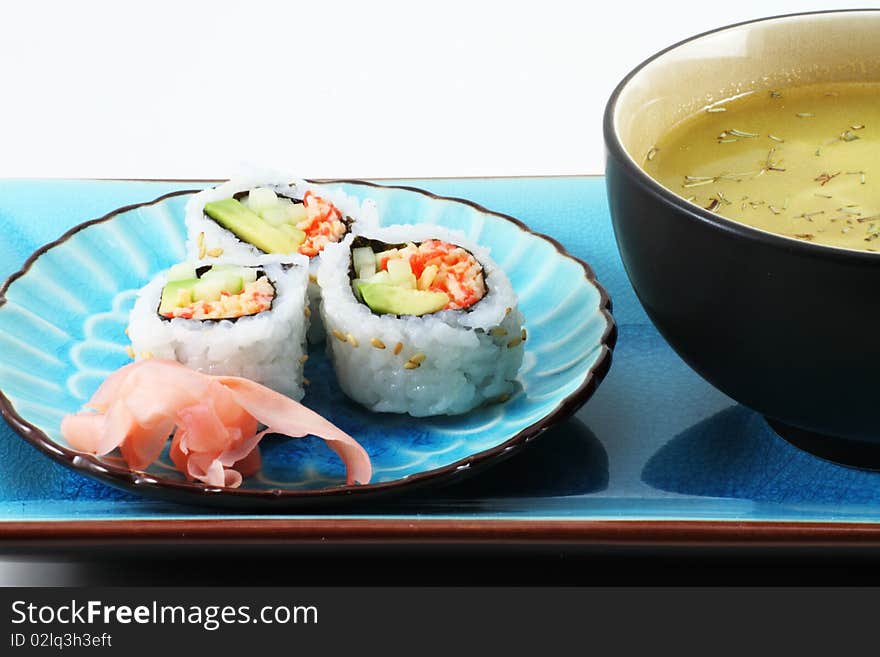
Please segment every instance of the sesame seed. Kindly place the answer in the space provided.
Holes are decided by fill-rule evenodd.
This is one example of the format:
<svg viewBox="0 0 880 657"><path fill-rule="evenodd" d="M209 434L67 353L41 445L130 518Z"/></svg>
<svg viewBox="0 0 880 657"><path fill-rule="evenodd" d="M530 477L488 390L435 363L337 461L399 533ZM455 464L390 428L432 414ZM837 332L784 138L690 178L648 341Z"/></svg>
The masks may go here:
<svg viewBox="0 0 880 657"><path fill-rule="evenodd" d="M150 351L145 351L140 354L141 358L146 360L151 359L154 357L153 353Z"/></svg>
<svg viewBox="0 0 880 657"><path fill-rule="evenodd" d="M378 349L385 349L386 347L385 345L380 339L376 338L371 338L370 342L372 346Z"/></svg>
<svg viewBox="0 0 880 657"><path fill-rule="evenodd" d="M311 311L309 307L305 307L303 312L306 317L310 317L311 315Z"/></svg>
<svg viewBox="0 0 880 657"><path fill-rule="evenodd" d="M197 238L197 243L199 259L204 259L206 255L205 238L205 232L200 232Z"/></svg>
<svg viewBox="0 0 880 657"><path fill-rule="evenodd" d="M130 345L126 347L126 352L129 357L133 360L135 359L135 354L132 347Z"/></svg>
<svg viewBox="0 0 880 657"><path fill-rule="evenodd" d="M303 377L302 381L304 386L306 386L310 385L311 382L310 381L307 377Z"/></svg>
<svg viewBox="0 0 880 657"><path fill-rule="evenodd" d="M510 314L512 312L512 308L511 307L507 307L505 310L505 316Z"/></svg>
<svg viewBox="0 0 880 657"><path fill-rule="evenodd" d="M420 365L419 363L415 363L412 361L408 361L403 365L404 369L410 370L413 369L417 369Z"/></svg>
<svg viewBox="0 0 880 657"><path fill-rule="evenodd" d="M507 347L509 348L513 348L521 344L522 342L522 337L518 336L507 343Z"/></svg>
<svg viewBox="0 0 880 657"><path fill-rule="evenodd" d="M124 334L127 336L131 335L130 334L129 329L127 326L124 330Z"/></svg>
<svg viewBox="0 0 880 657"><path fill-rule="evenodd" d="M309 355L308 354L304 354L304 355L300 357L299 362L304 364L304 363L308 361L309 357Z"/></svg>
<svg viewBox="0 0 880 657"><path fill-rule="evenodd" d="M318 281L317 276L314 274L309 274L309 278L310 282L315 283L319 282Z"/></svg>
<svg viewBox="0 0 880 657"><path fill-rule="evenodd" d="M223 255L224 251L224 249L220 247L207 251L207 255L213 258L217 258Z"/></svg>
<svg viewBox="0 0 880 657"><path fill-rule="evenodd" d="M338 339L343 342L347 341L346 335L343 333L338 329L333 329L332 334Z"/></svg>
<svg viewBox="0 0 880 657"><path fill-rule="evenodd" d="M521 337L522 341L526 341L527 337L527 332L525 328L522 328L521 335Z"/></svg>
<svg viewBox="0 0 880 657"><path fill-rule="evenodd" d="M502 337L507 335L508 331L501 327L495 327L489 331L490 335L497 337Z"/></svg>
<svg viewBox="0 0 880 657"><path fill-rule="evenodd" d="M354 335L350 333L349 332L346 336L347 341L352 345L352 347L356 348L360 345L358 341Z"/></svg>
<svg viewBox="0 0 880 657"><path fill-rule="evenodd" d="M394 354L397 355L401 352L403 348L403 344L402 342L398 342L395 347L394 350Z"/></svg>
<svg viewBox="0 0 880 657"><path fill-rule="evenodd" d="M425 361L426 357L427 356L423 353L419 352L411 357L408 361L415 363L420 364Z"/></svg>

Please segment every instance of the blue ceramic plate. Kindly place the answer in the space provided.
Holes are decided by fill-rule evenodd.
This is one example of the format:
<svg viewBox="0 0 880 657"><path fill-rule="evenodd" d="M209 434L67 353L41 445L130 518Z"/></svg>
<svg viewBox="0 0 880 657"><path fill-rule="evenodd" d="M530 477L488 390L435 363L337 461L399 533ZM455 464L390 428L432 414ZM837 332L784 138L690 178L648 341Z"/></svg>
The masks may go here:
<svg viewBox="0 0 880 657"><path fill-rule="evenodd" d="M111 484L151 496L193 503L214 503L232 507L294 508L343 499L363 500L425 482L460 477L509 454L573 412L588 399L608 369L615 333L608 297L586 264L572 257L554 240L531 232L520 222L463 200L438 197L414 188L379 186L356 181L333 181L351 195L376 200L384 224L426 222L460 230L487 247L514 284L529 333L518 393L505 403L482 408L461 417L418 418L365 411L340 392L322 348L314 348L305 373L312 383L303 402L324 415L364 444L374 464L374 479L368 486L345 487L343 465L321 440L268 437L262 444L264 468L236 489L217 489L185 481L165 457L145 472L131 471L116 457L97 458L68 449L58 430L63 416L77 411L109 373L127 363L125 327L137 290L155 273L184 258L184 206L192 192L174 192L145 204L125 207L79 226L40 250L6 284L0 297L0 408L12 426L36 447L62 463Z"/></svg>

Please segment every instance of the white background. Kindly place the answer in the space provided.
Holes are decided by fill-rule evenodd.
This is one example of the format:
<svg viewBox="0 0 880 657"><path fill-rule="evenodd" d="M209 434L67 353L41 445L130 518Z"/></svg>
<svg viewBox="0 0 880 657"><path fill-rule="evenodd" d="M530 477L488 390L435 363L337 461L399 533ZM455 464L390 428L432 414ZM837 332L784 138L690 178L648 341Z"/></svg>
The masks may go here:
<svg viewBox="0 0 880 657"><path fill-rule="evenodd" d="M844 3L776 0L726 2L606 2L595 4L541 0L533 2L398 2L378 0L359 2L144 2L6 2L0 11L0 60L4 92L0 106L0 177L228 177L254 166L280 167L308 177L405 177L595 173L603 171L601 118L606 100L618 81L633 67L657 50L699 32L746 19L783 13L845 7Z"/></svg>

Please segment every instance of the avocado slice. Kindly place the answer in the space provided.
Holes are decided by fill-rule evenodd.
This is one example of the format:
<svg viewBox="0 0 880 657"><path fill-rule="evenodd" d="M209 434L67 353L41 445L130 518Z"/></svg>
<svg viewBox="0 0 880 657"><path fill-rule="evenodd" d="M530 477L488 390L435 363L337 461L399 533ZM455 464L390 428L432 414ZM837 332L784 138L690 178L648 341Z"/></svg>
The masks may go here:
<svg viewBox="0 0 880 657"><path fill-rule="evenodd" d="M297 248L305 241L307 236L305 232L290 224L281 224L277 228L282 232L293 240L296 244Z"/></svg>
<svg viewBox="0 0 880 657"><path fill-rule="evenodd" d="M199 283L199 279L194 278L190 279L171 281L167 282L162 292L160 304L158 311L159 314L165 316L173 312L173 310L180 306L181 292L188 292L190 300L192 291L195 285Z"/></svg>
<svg viewBox="0 0 880 657"><path fill-rule="evenodd" d="M243 205L237 200L232 198L207 203L204 208L205 213L219 224L236 235L240 239L251 244L266 253L288 254L296 251L299 245L294 238L264 220L257 214Z"/></svg>
<svg viewBox="0 0 880 657"><path fill-rule="evenodd" d="M418 316L435 312L443 309L449 302L449 296L442 292L421 291L397 286L379 283L360 283L358 289L365 303L375 312L383 314L408 315L414 315Z"/></svg>

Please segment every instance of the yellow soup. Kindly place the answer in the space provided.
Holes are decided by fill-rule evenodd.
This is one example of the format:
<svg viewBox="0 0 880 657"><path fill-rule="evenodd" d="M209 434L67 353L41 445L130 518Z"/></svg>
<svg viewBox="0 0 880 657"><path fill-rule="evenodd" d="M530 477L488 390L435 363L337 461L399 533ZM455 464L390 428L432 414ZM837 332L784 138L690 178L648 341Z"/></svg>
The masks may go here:
<svg viewBox="0 0 880 657"><path fill-rule="evenodd" d="M880 251L880 83L840 83L804 86L752 93L711 106L674 127L647 155L643 164L645 171L670 190L699 205L735 221L797 239L853 249Z"/></svg>

